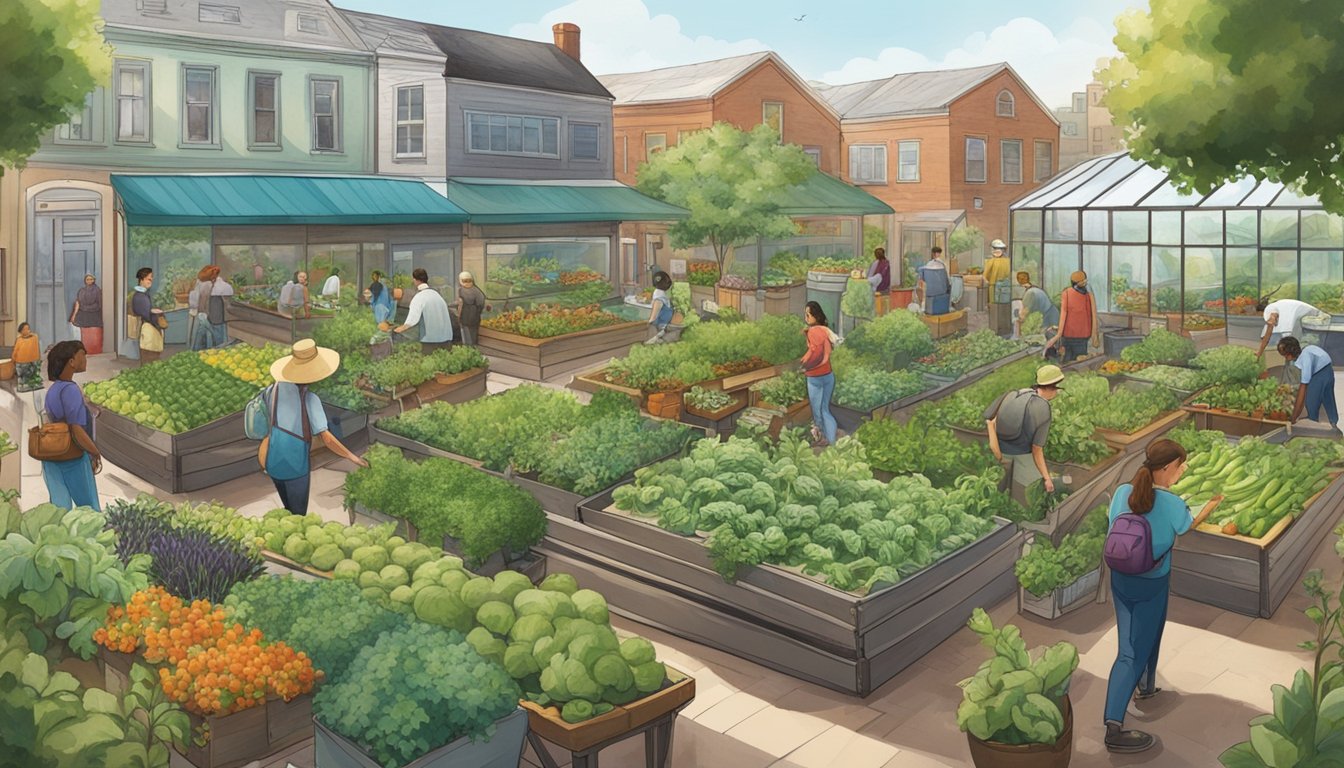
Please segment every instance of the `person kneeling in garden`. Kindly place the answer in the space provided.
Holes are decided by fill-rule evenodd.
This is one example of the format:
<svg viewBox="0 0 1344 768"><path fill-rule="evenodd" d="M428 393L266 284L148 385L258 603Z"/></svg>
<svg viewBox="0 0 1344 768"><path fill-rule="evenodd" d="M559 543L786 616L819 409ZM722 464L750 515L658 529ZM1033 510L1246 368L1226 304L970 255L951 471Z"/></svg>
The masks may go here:
<svg viewBox="0 0 1344 768"><path fill-rule="evenodd" d="M1037 480L1043 480L1047 493L1053 493L1055 489L1046 464L1044 453L1051 421L1050 401L1058 395L1064 375L1058 366L1046 365L1037 370L1036 383L1033 387L1005 393L995 400L984 413L990 448L996 458L1001 461L1007 456L1011 462L1010 472L1014 498L1025 501L1025 488Z"/></svg>
<svg viewBox="0 0 1344 768"><path fill-rule="evenodd" d="M1304 413L1313 421L1319 421L1320 412L1323 406L1328 423L1337 430L1339 418L1335 395L1335 380L1332 360L1327 352L1319 346L1309 344L1304 348L1296 338L1288 336L1278 341L1277 350L1289 363L1302 372L1290 421L1296 422Z"/></svg>

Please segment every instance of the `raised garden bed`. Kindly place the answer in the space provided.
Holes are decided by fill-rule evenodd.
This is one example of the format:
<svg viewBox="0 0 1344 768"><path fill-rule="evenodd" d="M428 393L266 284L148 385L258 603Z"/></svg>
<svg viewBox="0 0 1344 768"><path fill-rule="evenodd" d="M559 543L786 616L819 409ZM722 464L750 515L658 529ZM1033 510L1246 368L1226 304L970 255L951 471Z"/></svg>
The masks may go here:
<svg viewBox="0 0 1344 768"><path fill-rule="evenodd" d="M391 392L382 392L366 387L360 387L361 391L372 400L386 406L394 405L401 411L431 402L462 403L484 396L486 392L487 368L481 367L454 374L436 374L433 378L414 387Z"/></svg>
<svg viewBox="0 0 1344 768"><path fill-rule="evenodd" d="M226 321L230 323L243 323L253 327L261 327L270 331L264 337L285 344L291 344L298 339L311 338L316 327L333 315L330 311L315 310L310 318L292 317L273 310L236 301L226 302Z"/></svg>
<svg viewBox="0 0 1344 768"><path fill-rule="evenodd" d="M650 522L613 508L610 489L582 503L583 524L553 520L542 546L552 568L573 573L583 583L604 593L617 613L841 691L866 695L956 632L975 606L991 604L1011 595L1016 583L1012 571L1022 536L1005 520L989 534L892 586L864 595L841 591L786 567L763 565L741 569L731 584L715 572L701 540L668 532Z"/></svg>
<svg viewBox="0 0 1344 768"><path fill-rule="evenodd" d="M107 461L130 472L160 489L175 494L195 491L261 471L258 461L258 443L248 439L244 433L242 411L233 413L194 429L174 435L144 426L109 409L91 405L95 426L95 442Z"/></svg>
<svg viewBox="0 0 1344 768"><path fill-rule="evenodd" d="M1029 613L1050 620L1054 620L1095 601L1100 587L1102 570L1100 567L1081 577L1071 585L1054 590L1049 595L1038 597L1019 586L1019 611Z"/></svg>
<svg viewBox="0 0 1344 768"><path fill-rule="evenodd" d="M531 552L513 553L506 559L502 551L491 555L487 560L471 569L475 575L492 577L505 570L513 570L525 574L535 583L545 574L545 559ZM420 541L419 532L415 525L405 518L397 517L356 503L347 507L349 525L376 526L391 523L395 525L395 534L411 542ZM331 574L303 566L273 552L263 551L263 555L272 562L322 578L330 578ZM440 547L449 554L464 558L458 541L450 536L445 536L442 541L428 542L432 545Z"/></svg>
<svg viewBox="0 0 1344 768"><path fill-rule="evenodd" d="M536 339L482 327L479 334L478 346L481 352L491 358L491 368L502 374L538 381L596 364L617 355L635 344L643 343L648 336L647 322L633 321L544 339Z"/></svg>
<svg viewBox="0 0 1344 768"><path fill-rule="evenodd" d="M1154 421L1134 432L1128 433L1098 427L1095 434L1111 448L1118 451L1125 451L1134 448L1142 448L1152 439L1164 434L1188 418L1189 414L1183 410L1175 410L1163 415Z"/></svg>
<svg viewBox="0 0 1344 768"><path fill-rule="evenodd" d="M1034 355L1040 356L1040 349L1030 347L1018 351L971 370L960 376L951 376L928 372L923 373L927 378L933 381L956 386L951 386L944 394L948 394L977 381L997 369Z"/></svg>
<svg viewBox="0 0 1344 768"><path fill-rule="evenodd" d="M1199 393L1195 393L1182 406L1183 410L1193 415L1195 427L1200 430L1217 430L1234 437L1251 436L1262 436L1291 424L1285 419L1274 419L1217 408L1211 408L1197 404Z"/></svg>
<svg viewBox="0 0 1344 768"><path fill-rule="evenodd" d="M947 385L930 378L929 382L931 386L925 390L888 403L882 404L871 410L858 410L831 403L830 410L836 421L839 429L848 434L854 433L861 425L863 421L878 419L890 413L913 406L925 400L942 397Z"/></svg>
<svg viewBox="0 0 1344 768"><path fill-rule="evenodd" d="M681 422L711 430L717 433L731 432L737 421L737 416L748 404L748 393L743 391L728 393L732 400L730 404L720 409L713 411L704 411L688 404L684 405L680 418Z"/></svg>
<svg viewBox="0 0 1344 768"><path fill-rule="evenodd" d="M493 735L486 739L475 741L466 736L430 752L407 764L407 768L514 768L520 764L530 716L521 707L494 723ZM359 745L328 728L315 718L309 722L315 726L314 760L321 768L381 768L380 764L365 752Z"/></svg>

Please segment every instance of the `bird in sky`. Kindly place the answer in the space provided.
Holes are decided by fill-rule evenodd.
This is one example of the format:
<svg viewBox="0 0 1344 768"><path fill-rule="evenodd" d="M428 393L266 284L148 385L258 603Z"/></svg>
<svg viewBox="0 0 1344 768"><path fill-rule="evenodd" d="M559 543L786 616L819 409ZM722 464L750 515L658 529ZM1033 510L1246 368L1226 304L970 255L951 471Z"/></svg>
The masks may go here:
<svg viewBox="0 0 1344 768"><path fill-rule="evenodd" d="M797 17L794 18L794 21L798 22L802 22L806 17L807 14L802 14L801 16Z"/></svg>

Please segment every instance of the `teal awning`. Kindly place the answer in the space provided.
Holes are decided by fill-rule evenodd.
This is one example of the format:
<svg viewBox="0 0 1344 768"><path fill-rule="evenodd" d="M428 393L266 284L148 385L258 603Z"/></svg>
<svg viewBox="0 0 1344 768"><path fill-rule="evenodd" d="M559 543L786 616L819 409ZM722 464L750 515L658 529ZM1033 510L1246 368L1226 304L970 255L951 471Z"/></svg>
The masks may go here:
<svg viewBox="0 0 1344 768"><path fill-rule="evenodd" d="M443 224L467 222L466 213L422 181L392 178L252 175L113 175L110 180L119 197L128 226L274 225L279 224L375 225L392 224Z"/></svg>
<svg viewBox="0 0 1344 768"><path fill-rule="evenodd" d="M782 212L790 216L854 216L892 214L894 210L885 203L860 188L844 182L819 170L806 180L789 189L783 202Z"/></svg>
<svg viewBox="0 0 1344 768"><path fill-rule="evenodd" d="M527 224L531 223L671 221L687 218L689 211L646 196L626 185L606 180L527 181L500 179L454 178L447 181L447 198L467 212L473 224Z"/></svg>

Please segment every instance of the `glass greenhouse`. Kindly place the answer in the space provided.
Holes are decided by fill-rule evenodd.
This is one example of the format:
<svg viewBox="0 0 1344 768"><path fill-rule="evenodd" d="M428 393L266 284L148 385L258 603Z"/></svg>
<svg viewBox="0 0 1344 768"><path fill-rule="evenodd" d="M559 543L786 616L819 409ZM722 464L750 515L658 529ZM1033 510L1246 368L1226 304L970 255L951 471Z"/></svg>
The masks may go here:
<svg viewBox="0 0 1344 768"><path fill-rule="evenodd" d="M1079 164L1011 206L1013 269L1025 270L1057 300L1074 269L1086 270L1101 311L1153 316L1196 313L1228 318L1230 325L1257 324L1255 304L1258 297L1299 298L1327 312L1344 315L1344 218L1325 211L1315 198L1302 196L1281 184L1245 179L1224 185L1206 196L1180 194L1165 173L1119 152Z"/></svg>

